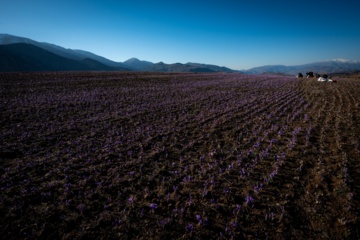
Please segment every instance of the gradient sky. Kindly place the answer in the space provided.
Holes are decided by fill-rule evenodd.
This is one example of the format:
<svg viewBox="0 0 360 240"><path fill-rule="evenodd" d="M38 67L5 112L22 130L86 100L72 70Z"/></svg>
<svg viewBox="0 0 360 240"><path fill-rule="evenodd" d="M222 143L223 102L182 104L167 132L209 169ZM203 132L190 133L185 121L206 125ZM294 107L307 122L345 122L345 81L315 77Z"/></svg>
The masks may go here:
<svg viewBox="0 0 360 240"><path fill-rule="evenodd" d="M155 62L176 63L194 62L214 64L240 70L263 65L281 64L286 65L296 65L337 58L360 60L360 0L210 0L206 1L194 0L98 0L5 0L0 2L0 32L33 39L37 41L52 43L66 48L87 50L115 61L124 61L132 57Z"/></svg>

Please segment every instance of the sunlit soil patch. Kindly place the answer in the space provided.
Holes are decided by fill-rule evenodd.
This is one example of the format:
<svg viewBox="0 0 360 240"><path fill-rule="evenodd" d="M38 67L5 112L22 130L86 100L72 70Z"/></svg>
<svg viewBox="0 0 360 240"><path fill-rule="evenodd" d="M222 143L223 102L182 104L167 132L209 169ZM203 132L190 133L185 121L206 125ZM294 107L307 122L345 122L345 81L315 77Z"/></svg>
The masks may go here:
<svg viewBox="0 0 360 240"><path fill-rule="evenodd" d="M17 74L0 74L0 127L0 139L1 235L6 239L35 239L39 238L90 239L243 239L360 239L359 224L360 94L360 82L356 79L340 79L335 83L321 83L311 79L299 80L291 77L230 74L165 74L143 73L49 73Z"/></svg>

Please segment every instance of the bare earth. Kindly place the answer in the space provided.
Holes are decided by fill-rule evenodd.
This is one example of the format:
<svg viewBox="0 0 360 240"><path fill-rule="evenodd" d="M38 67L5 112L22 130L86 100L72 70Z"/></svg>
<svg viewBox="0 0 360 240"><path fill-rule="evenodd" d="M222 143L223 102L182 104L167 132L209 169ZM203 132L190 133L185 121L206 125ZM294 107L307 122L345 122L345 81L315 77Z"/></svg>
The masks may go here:
<svg viewBox="0 0 360 240"><path fill-rule="evenodd" d="M82 73L0 73L0 215L0 234L2 239L360 239L359 219L360 201L360 80L356 77L338 78L336 83L318 82L314 79L298 79L282 76L254 76L235 74Z"/></svg>

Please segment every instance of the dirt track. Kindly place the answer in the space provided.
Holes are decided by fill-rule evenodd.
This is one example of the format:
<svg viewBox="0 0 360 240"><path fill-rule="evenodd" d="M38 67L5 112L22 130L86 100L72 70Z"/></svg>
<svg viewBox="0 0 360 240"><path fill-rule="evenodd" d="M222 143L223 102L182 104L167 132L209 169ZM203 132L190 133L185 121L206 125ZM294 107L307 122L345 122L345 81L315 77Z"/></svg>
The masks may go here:
<svg viewBox="0 0 360 240"><path fill-rule="evenodd" d="M0 211L4 216L0 223L0 234L8 239L60 238L65 239L86 239L94 236L98 239L232 239L360 239L359 223L360 149L360 81L356 79L340 79L335 83L325 83L310 79L301 79L279 76L251 76L231 74L69 73L39 73L35 74L0 74L0 110L1 114L0 153L1 192Z"/></svg>

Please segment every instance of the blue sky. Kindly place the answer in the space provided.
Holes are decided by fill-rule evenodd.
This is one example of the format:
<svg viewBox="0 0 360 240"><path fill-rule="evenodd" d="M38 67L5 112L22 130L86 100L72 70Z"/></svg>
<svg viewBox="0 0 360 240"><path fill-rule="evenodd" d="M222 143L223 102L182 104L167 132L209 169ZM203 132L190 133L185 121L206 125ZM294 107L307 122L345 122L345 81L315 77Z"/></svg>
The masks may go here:
<svg viewBox="0 0 360 240"><path fill-rule="evenodd" d="M337 58L360 60L360 0L354 0L236 0L210 0L206 1L194 0L121 0L117 1L113 0L12 0L0 2L0 32L28 38L38 41L51 43L68 48L86 50L116 61L124 61L132 57L155 62L176 63L194 62L214 64L241 70L258 66L275 64L296 65Z"/></svg>

